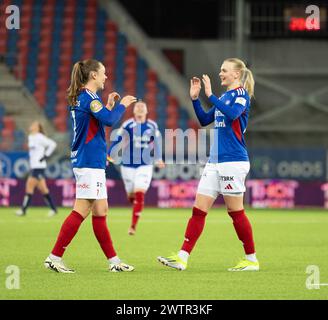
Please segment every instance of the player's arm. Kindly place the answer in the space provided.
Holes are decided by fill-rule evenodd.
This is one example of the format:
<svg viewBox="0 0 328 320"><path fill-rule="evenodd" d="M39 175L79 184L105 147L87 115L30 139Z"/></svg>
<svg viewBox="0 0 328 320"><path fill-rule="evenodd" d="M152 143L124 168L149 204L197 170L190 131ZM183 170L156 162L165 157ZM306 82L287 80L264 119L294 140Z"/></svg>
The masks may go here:
<svg viewBox="0 0 328 320"><path fill-rule="evenodd" d="M208 125L214 121L214 118L215 106L211 107L211 109L207 112L202 108L201 103L199 99L195 99L197 100L192 100L193 106L197 117L199 121L202 126L206 126Z"/></svg>
<svg viewBox="0 0 328 320"><path fill-rule="evenodd" d="M119 104L115 106L110 110L105 107L100 100L96 99L95 99L90 102L90 110L93 116L99 121L103 124L107 126L114 126L121 118L125 112L125 106L121 104Z"/></svg>
<svg viewBox="0 0 328 320"><path fill-rule="evenodd" d="M202 81L203 81L205 89L205 93L209 99L214 105L217 109L221 111L225 116L231 120L235 120L236 119L245 111L246 107L247 101L245 97L237 97L234 102L233 104L229 104L227 105L212 93L211 82L211 81L208 75L203 75Z"/></svg>
<svg viewBox="0 0 328 320"><path fill-rule="evenodd" d="M164 168L165 166L165 165L162 159L162 136L159 130L157 124L154 129L154 164L160 168Z"/></svg>
<svg viewBox="0 0 328 320"><path fill-rule="evenodd" d="M41 139L41 142L44 147L45 147L45 151L44 156L39 160L41 161L45 160L50 157L53 153L57 146L57 143L53 140L43 135Z"/></svg>
<svg viewBox="0 0 328 320"><path fill-rule="evenodd" d="M214 114L215 108L212 107L208 112L205 112L201 105L201 103L199 99L199 95L201 88L201 82L199 78L195 77L193 77L190 81L190 95L196 115L199 121L202 126L206 126L214 121Z"/></svg>
<svg viewBox="0 0 328 320"><path fill-rule="evenodd" d="M125 109L137 100L135 97L131 96L127 96L123 97L119 104L117 104L110 110L105 106L104 106L100 100L96 99L92 100L90 103L90 110L92 114L96 119L102 123L107 126L114 126L121 118L125 112Z"/></svg>
<svg viewBox="0 0 328 320"><path fill-rule="evenodd" d="M213 94L209 97L209 99L215 106L218 109L227 117L232 120L236 119L244 112L246 108L247 102L246 98L242 97L238 97L236 98L234 103L230 105L230 104L227 105L223 102L217 97Z"/></svg>

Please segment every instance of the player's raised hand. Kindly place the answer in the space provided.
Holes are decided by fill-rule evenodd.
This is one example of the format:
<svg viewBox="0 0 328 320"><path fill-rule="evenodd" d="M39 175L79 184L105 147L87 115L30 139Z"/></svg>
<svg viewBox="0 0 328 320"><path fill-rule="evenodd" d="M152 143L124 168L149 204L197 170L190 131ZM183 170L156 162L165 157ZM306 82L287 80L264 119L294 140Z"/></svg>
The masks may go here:
<svg viewBox="0 0 328 320"><path fill-rule="evenodd" d="M201 82L199 78L195 77L193 77L190 81L190 95L191 99L195 100L198 99L201 88Z"/></svg>
<svg viewBox="0 0 328 320"><path fill-rule="evenodd" d="M107 103L106 108L111 109L114 107L116 101L117 101L121 98L119 94L117 92L113 92L108 95L108 99Z"/></svg>
<svg viewBox="0 0 328 320"><path fill-rule="evenodd" d="M204 74L202 78L203 84L204 82L205 92L206 96L209 97L212 95L211 81L208 75Z"/></svg>
<svg viewBox="0 0 328 320"><path fill-rule="evenodd" d="M124 105L126 108L129 107L129 106L137 101L137 98L133 96L129 95L125 96L124 96L120 102L120 104Z"/></svg>

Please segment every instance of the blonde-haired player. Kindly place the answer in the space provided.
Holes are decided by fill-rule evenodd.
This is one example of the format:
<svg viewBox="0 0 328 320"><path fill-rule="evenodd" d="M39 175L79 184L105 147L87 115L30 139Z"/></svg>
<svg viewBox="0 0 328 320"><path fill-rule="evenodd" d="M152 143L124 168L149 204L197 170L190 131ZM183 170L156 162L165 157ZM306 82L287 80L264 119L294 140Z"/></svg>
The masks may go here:
<svg viewBox="0 0 328 320"><path fill-rule="evenodd" d="M167 266L181 270L186 269L188 258L202 232L205 225L205 217L219 194L223 195L228 214L232 219L236 233L244 248L245 256L237 265L229 269L229 271L259 271L259 263L256 257L251 225L245 213L243 202L245 187L245 180L250 168L249 160L244 137L247 125L251 98L254 93L254 81L252 73L240 59L231 58L224 61L221 67L219 75L222 86L226 87L226 92L219 98L212 93L211 80L206 74L202 76L206 96L214 106L208 112L204 111L198 98L201 88L201 80L194 76L190 82L190 94L195 112L202 126L206 126L214 121L215 141L211 148L210 156L199 183L194 206L192 210L192 216L188 223L183 244L178 254L168 257L158 257L159 261Z"/></svg>

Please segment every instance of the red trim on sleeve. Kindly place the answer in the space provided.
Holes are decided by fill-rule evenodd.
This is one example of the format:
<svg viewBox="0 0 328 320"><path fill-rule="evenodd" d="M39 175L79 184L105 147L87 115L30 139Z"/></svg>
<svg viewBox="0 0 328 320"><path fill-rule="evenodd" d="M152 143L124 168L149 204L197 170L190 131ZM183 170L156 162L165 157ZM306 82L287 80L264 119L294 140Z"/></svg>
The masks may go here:
<svg viewBox="0 0 328 320"><path fill-rule="evenodd" d="M239 119L240 118L236 119L232 122L232 127L233 131L240 142L241 140L242 142L242 135L240 123Z"/></svg>
<svg viewBox="0 0 328 320"><path fill-rule="evenodd" d="M89 121L88 131L87 134L85 144L89 143L96 135L99 129L99 123L97 119L92 116L90 116Z"/></svg>

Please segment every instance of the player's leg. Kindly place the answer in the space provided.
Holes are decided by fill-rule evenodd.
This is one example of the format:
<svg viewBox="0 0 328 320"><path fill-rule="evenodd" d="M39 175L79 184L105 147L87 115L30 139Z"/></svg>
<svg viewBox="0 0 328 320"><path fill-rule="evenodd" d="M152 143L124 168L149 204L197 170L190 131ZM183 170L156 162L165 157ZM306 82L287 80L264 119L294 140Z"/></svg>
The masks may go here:
<svg viewBox="0 0 328 320"><path fill-rule="evenodd" d="M135 182L136 168L129 167L125 166L121 166L121 175L124 185L124 186L129 202L134 206L135 199L135 195L134 190L135 186L134 184ZM133 235L136 231L130 227L128 231L128 235ZM132 220L133 218L133 212L132 214Z"/></svg>
<svg viewBox="0 0 328 320"><path fill-rule="evenodd" d="M129 202L133 205L135 199L135 195L134 192L131 192L127 193L127 198Z"/></svg>
<svg viewBox="0 0 328 320"><path fill-rule="evenodd" d="M33 174L33 170L31 174L26 181L25 193L21 209L16 212L16 215L21 216L25 215L29 206L31 202L34 191L38 183L38 179L32 175Z"/></svg>
<svg viewBox="0 0 328 320"><path fill-rule="evenodd" d="M128 265L122 262L117 255L113 245L111 237L110 232L107 225L107 220L108 204L107 199L98 199L93 203L92 210L92 218L93 230L96 237L105 255L109 262L109 270L113 272L128 271L133 271L134 267Z"/></svg>
<svg viewBox="0 0 328 320"><path fill-rule="evenodd" d="M128 232L129 235L134 235L136 232L136 227L144 207L144 195L145 197L146 190L142 189L135 189L134 193L134 198L132 215L131 224L129 229Z"/></svg>
<svg viewBox="0 0 328 320"><path fill-rule="evenodd" d="M243 243L244 250L246 255L244 259L234 267L229 269L231 271L255 271L259 270L259 264L256 257L252 228L250 221L246 215L243 202L244 202L245 182L246 177L249 170L249 162L237 162L235 163L225 163L219 165L221 189L228 213L232 219L233 225L239 240Z"/></svg>
<svg viewBox="0 0 328 320"><path fill-rule="evenodd" d="M94 200L86 199L76 199L73 209L69 216L65 220L62 225L55 244L51 253L47 258L45 262L45 267L57 272L68 273L74 273L74 271L66 266L63 261L62 257L66 249L73 239L78 231L81 225L84 220L89 214Z"/></svg>
<svg viewBox="0 0 328 320"><path fill-rule="evenodd" d="M192 211L192 215L188 222L188 224L185 233L185 239L181 248L177 255L165 258L166 257L158 257L158 260L165 265L181 270L186 269L189 256L201 234L204 228L207 213L212 206L219 192L218 177L217 169L215 164L207 164L203 172L198 188L194 205Z"/></svg>
<svg viewBox="0 0 328 320"><path fill-rule="evenodd" d="M144 206L144 200L145 194L149 188L151 182L153 170L153 166L149 165L144 165L146 166L141 166L136 169L134 180L134 189L135 201L134 199L132 218L131 225L129 230L129 234L131 235L135 234L136 230L137 224L142 213Z"/></svg>
<svg viewBox="0 0 328 320"><path fill-rule="evenodd" d="M43 196L45 203L49 206L51 210L49 211L48 216L54 216L57 212L56 206L55 206L51 196L50 195L49 190L47 186L45 178L41 178L38 182L37 187Z"/></svg>

